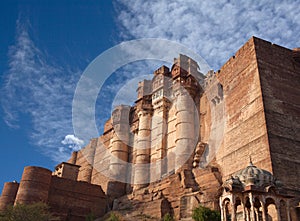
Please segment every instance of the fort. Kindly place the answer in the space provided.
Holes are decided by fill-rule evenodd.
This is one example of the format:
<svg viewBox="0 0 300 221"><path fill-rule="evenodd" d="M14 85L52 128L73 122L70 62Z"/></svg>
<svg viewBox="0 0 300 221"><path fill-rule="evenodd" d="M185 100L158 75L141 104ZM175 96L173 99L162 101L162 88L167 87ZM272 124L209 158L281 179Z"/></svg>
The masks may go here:
<svg viewBox="0 0 300 221"><path fill-rule="evenodd" d="M210 71L204 75L196 62L183 54L175 59L172 67L162 66L154 72L152 80L141 81L137 86L137 98L133 106L120 105L115 108L110 119L105 123L103 134L96 138L92 138L87 146L77 152L73 152L69 160L58 165L53 172L47 169L36 167L25 167L20 183L14 182L5 183L0 200L0 211L8 205L41 201L49 204L53 212L65 220L82 221L87 214L92 213L99 217L111 210L117 211L129 220L141 220L141 214L159 221L167 212L177 220L191 220L192 210L200 204L221 212L222 221L275 221L300 221L300 215L300 110L300 48L288 49L257 38L253 37L243 46L216 72Z"/></svg>

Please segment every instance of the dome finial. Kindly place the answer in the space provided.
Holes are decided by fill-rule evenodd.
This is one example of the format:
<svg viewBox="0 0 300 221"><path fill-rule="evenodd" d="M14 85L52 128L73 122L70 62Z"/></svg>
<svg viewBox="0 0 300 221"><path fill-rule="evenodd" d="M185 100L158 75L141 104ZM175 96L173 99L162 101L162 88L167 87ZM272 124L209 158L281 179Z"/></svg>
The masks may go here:
<svg viewBox="0 0 300 221"><path fill-rule="evenodd" d="M251 155L249 155L249 166L253 166Z"/></svg>

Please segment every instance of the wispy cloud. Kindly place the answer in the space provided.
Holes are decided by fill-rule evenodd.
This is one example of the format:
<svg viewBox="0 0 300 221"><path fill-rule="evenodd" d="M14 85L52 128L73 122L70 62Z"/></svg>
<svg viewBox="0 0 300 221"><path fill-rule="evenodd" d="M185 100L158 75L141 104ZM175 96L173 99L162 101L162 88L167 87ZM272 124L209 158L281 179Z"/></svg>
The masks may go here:
<svg viewBox="0 0 300 221"><path fill-rule="evenodd" d="M291 48L300 46L300 16L299 11L300 0L293 0L281 1L277 0L231 1L190 0L182 1L178 0L170 1L164 0L156 1L115 0L118 21L121 40L125 40L137 38L163 38L180 42L199 53L213 69L218 69L229 57L253 35L257 36L281 45ZM4 118L7 124L12 127L18 127L26 117L31 120L32 126L30 137L33 144L39 147L46 154L56 161L66 160L71 150L67 144L62 145L62 141L69 135L73 135L72 120L72 100L76 85L81 74L81 70L54 63L47 53L38 47L32 39L30 33L30 23L19 20L17 23L15 44L9 49L9 69L5 75L5 84L2 90L1 103L5 114ZM96 109L102 109L104 114L96 114L97 126L101 128L112 110L111 105L127 103L135 96L136 82L141 75L149 74L161 65L145 64L137 64L133 63L117 71L107 81L101 91L97 100Z"/></svg>
<svg viewBox="0 0 300 221"><path fill-rule="evenodd" d="M23 119L30 119L32 125L25 125L30 132L30 139L33 144L39 147L41 151L49 156L55 161L65 160L68 157L71 150L68 146L62 147L61 141L65 135L73 133L71 119L72 99L76 84L81 72L77 69L71 69L59 66L58 64L50 62L52 59L48 57L46 53L37 47L30 36L30 23L18 20L16 28L16 40L14 45L9 48L9 69L5 76L5 84L2 91L3 95L1 100L3 109L5 113L4 120L10 126L16 128L25 123Z"/></svg>
<svg viewBox="0 0 300 221"><path fill-rule="evenodd" d="M9 69L5 75L5 84L1 91L3 95L1 101L3 110L5 114L4 119L8 126L15 128L19 127L24 127L24 121L31 122L25 126L30 135L30 141L44 153L55 161L65 161L70 155L71 151L78 150L87 143L90 137L83 141L81 137L75 137L72 125L72 104L74 92L82 72L76 68L72 69L54 62L52 58L44 51L36 45L30 34L31 29L29 21L17 20L15 44L10 47L9 52ZM126 65L114 73L107 79L99 93L96 105L96 115L99 132L103 130L104 123L109 118L114 106L120 104L131 104L135 101L137 85L138 81L142 80L146 74L150 74L161 65L161 62L153 61L141 61ZM86 110L85 106L80 107ZM85 131L89 128L83 128Z"/></svg>
<svg viewBox="0 0 300 221"><path fill-rule="evenodd" d="M170 1L166 0L152 1L118 0L114 0L118 14L118 22L121 29L120 36L125 39L151 37L168 39L177 41L182 43L199 53L214 69L218 69L223 64L234 54L236 50L246 42L250 37L254 35L281 45L292 48L300 45L300 0L289 0L285 1L275 0L257 0L251 1L245 0L239 1L235 0L231 1L225 0L216 1L206 0L201 1L195 0L188 0L184 1L176 0Z"/></svg>

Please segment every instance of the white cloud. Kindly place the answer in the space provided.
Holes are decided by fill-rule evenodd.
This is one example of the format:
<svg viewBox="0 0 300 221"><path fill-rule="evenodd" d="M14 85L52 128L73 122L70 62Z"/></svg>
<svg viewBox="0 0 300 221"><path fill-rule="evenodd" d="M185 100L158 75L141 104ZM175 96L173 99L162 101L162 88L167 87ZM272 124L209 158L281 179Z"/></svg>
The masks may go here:
<svg viewBox="0 0 300 221"><path fill-rule="evenodd" d="M118 22L121 29L120 36L124 39L152 37L157 38L163 38L180 42L184 44L197 52L215 69L219 68L253 35L283 46L291 48L296 47L300 45L300 0L289 0L285 1L275 0L256 0L252 1L244 0L239 1L235 0L228 1L224 0L218 1L204 0L200 1L196 0L188 0L184 1L176 0L171 1L167 0L142 1L130 0L115 0L118 16Z"/></svg>
<svg viewBox="0 0 300 221"><path fill-rule="evenodd" d="M162 0L145 1L127 0L115 0L117 11L117 19L122 40L137 38L163 38L180 42L199 53L214 69L218 69L241 46L253 35L283 46L291 48L300 46L300 0L275 1L271 0L235 1L188 0L184 1L176 0L172 1ZM75 88L81 73L77 68L70 69L48 61L52 60L45 52L38 48L32 40L29 31L30 23L18 21L17 26L16 43L9 49L9 69L5 77L6 82L2 92L1 101L5 114L4 118L7 124L12 127L18 127L25 116L31 118L33 130L31 136L32 143L40 147L42 151L56 161L66 160L71 150L68 145L62 146L61 141L66 134L73 134L72 121L72 101ZM113 102L116 93L115 104L129 102L128 98L134 97L136 88L131 83L123 84L129 79L133 79L140 75L149 74L160 66L154 67L152 63L144 65L134 63L125 68L119 70L123 75L116 74L104 86L97 103L96 108L106 114L96 113L98 127L103 127L103 123L111 111L110 106ZM124 92L130 92L125 97Z"/></svg>
<svg viewBox="0 0 300 221"><path fill-rule="evenodd" d="M17 25L16 42L9 50L9 69L5 76L5 84L2 90L1 103L5 114L4 119L9 126L16 128L22 125L26 124L26 130L30 132L30 139L31 143L39 147L42 152L47 155L55 161L67 160L71 151L68 147L61 148L61 140L64 135L73 133L71 117L72 115L72 100L77 81L81 72L76 69L71 70L67 68L62 67L57 64L48 61L53 59L48 57L46 53L38 48L32 40L30 36L30 23L18 20Z"/></svg>
<svg viewBox="0 0 300 221"><path fill-rule="evenodd" d="M72 151L76 151L80 150L83 146L84 145L84 141L80 139L72 134L68 134L70 135L66 135L64 139L60 142L63 144L68 146Z"/></svg>

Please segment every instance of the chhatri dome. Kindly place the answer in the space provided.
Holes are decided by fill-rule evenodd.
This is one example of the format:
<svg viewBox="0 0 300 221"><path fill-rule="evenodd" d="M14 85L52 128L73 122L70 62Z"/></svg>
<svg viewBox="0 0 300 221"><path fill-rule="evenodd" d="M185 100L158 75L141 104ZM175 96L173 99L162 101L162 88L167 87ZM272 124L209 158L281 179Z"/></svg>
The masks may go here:
<svg viewBox="0 0 300 221"><path fill-rule="evenodd" d="M290 221L290 211L286 209L290 202L290 197L282 187L282 185L270 172L257 167L253 164L250 157L250 161L247 167L235 173L227 180L223 183L223 192L220 198L221 218L222 221L227 221L231 220L235 221L240 220L256 221L279 220L286 220ZM271 207L272 203L274 207Z"/></svg>
<svg viewBox="0 0 300 221"><path fill-rule="evenodd" d="M231 186L234 186L244 188L247 186L255 186L260 189L273 186L275 187L279 187L281 186L281 182L277 180L276 179L269 171L259 168L254 165L253 164L251 159L250 157L250 161L247 167L239 171L232 175L232 177L225 182Z"/></svg>

